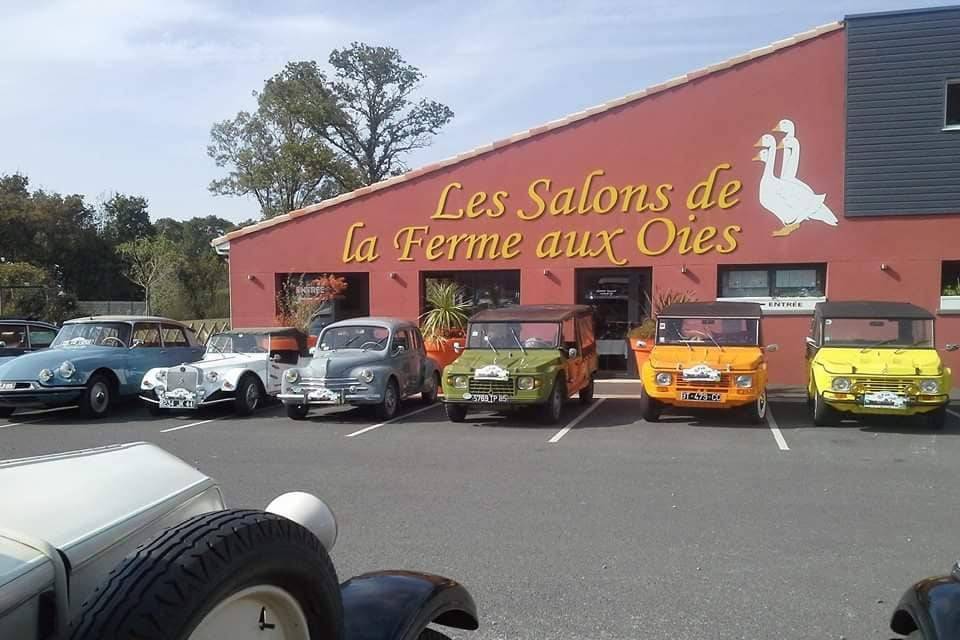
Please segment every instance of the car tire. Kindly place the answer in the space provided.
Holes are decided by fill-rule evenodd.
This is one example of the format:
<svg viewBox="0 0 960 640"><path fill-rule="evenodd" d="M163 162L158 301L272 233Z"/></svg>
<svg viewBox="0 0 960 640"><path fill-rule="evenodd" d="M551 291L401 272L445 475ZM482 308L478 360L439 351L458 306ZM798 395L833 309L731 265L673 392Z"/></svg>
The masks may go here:
<svg viewBox="0 0 960 640"><path fill-rule="evenodd" d="M934 431L940 431L944 429L947 421L947 407L943 406L929 412L924 415L924 419L927 429Z"/></svg>
<svg viewBox="0 0 960 640"><path fill-rule="evenodd" d="M15 408L9 407L0 407L0 418L4 419L8 418L15 412Z"/></svg>
<svg viewBox="0 0 960 640"><path fill-rule="evenodd" d="M254 612L263 601L260 624L275 624L284 637L340 638L343 628L343 612L336 573L327 553L315 535L302 526L279 515L253 510L230 509L195 516L167 530L132 554L113 569L84 604L71 624L70 640L126 640L132 637L153 640L178 640L191 637L203 624L210 637L230 637L229 628L217 625L217 606L243 594ZM300 613L308 628L296 635L290 633L295 625Z"/></svg>
<svg viewBox="0 0 960 640"><path fill-rule="evenodd" d="M105 417L109 412L112 402L113 386L111 380L102 374L94 374L88 381L81 395L79 402L79 410L82 417L99 419Z"/></svg>
<svg viewBox="0 0 960 640"><path fill-rule="evenodd" d="M560 420L562 414L564 402L566 398L565 389L565 380L563 376L558 376L555 380L549 397L546 404L539 413L540 419L543 424L552 425L557 424Z"/></svg>
<svg viewBox="0 0 960 640"><path fill-rule="evenodd" d="M309 406L304 404L286 404L285 407L288 418L295 420L303 420L307 418L309 411Z"/></svg>
<svg viewBox="0 0 960 640"><path fill-rule="evenodd" d="M448 636L444 634L433 629L427 628L422 631L419 635L417 640L451 640Z"/></svg>
<svg viewBox="0 0 960 640"><path fill-rule="evenodd" d="M658 422L662 412L662 403L648 395L645 388L641 387L640 402L640 414L644 421L649 422Z"/></svg>
<svg viewBox="0 0 960 640"><path fill-rule="evenodd" d="M258 379L255 376L247 374L241 378L235 392L235 397L234 401L235 413L240 416L250 416L260 405L264 395L262 387Z"/></svg>
<svg viewBox="0 0 960 640"><path fill-rule="evenodd" d="M765 421L767 412L767 398L765 390L763 391L754 402L746 406L745 411L747 421L751 424L760 424Z"/></svg>
<svg viewBox="0 0 960 640"><path fill-rule="evenodd" d="M429 405L435 403L438 397L440 385L440 375L436 372L432 374L432 382L425 386L421 393L421 399L424 404Z"/></svg>
<svg viewBox="0 0 960 640"><path fill-rule="evenodd" d="M383 420L390 420L396 416L400 405L400 398L399 389L396 380L391 378L388 382L384 390L383 398L380 403L376 406L376 414L378 419Z"/></svg>
<svg viewBox="0 0 960 640"><path fill-rule="evenodd" d="M825 402L821 393L815 389L813 399L811 412L814 425L819 427L834 426L838 421L838 412L832 407Z"/></svg>
<svg viewBox="0 0 960 640"><path fill-rule="evenodd" d="M445 402L444 407L445 413L447 417L451 422L460 423L464 422L466 418L468 410L465 405L456 404Z"/></svg>
<svg viewBox="0 0 960 640"><path fill-rule="evenodd" d="M594 399L595 389L595 381L592 375L588 383L588 384L579 391L579 399L582 404L586 405L592 403Z"/></svg>

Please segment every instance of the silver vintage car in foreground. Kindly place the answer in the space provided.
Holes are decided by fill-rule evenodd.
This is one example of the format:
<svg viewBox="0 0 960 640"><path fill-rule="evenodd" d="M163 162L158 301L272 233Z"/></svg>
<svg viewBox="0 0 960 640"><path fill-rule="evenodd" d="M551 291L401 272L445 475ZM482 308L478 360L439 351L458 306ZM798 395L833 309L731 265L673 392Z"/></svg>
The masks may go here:
<svg viewBox="0 0 960 640"><path fill-rule="evenodd" d="M12 640L228 640L327 640L344 639L413 640L445 637L425 628L431 623L470 630L478 627L475 604L466 589L451 579L408 571L381 571L357 576L340 584L328 554L337 538L337 524L331 511L321 500L307 493L284 493L264 509L226 509L218 484L188 464L151 444L135 443L0 463L0 487L17 487L17 491L0 491L0 638Z"/></svg>
<svg viewBox="0 0 960 640"><path fill-rule="evenodd" d="M282 393L278 396L286 406L288 416L294 419L305 419L311 406L336 405L346 404L375 407L379 418L387 420L394 417L403 398L420 394L425 403L433 403L437 397L440 379L436 364L426 353L422 336L417 326L408 321L390 318L362 317L332 323L324 328L318 339L312 360L304 367L288 369L284 375Z"/></svg>

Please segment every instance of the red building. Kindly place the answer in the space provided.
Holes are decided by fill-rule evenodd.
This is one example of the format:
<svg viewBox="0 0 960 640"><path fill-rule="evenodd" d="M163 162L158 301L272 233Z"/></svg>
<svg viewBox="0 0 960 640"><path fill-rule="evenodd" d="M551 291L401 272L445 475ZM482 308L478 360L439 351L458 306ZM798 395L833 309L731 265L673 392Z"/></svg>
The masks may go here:
<svg viewBox="0 0 960 640"><path fill-rule="evenodd" d="M346 306L353 312L414 318L422 313L424 282L433 277L457 278L467 286L477 305L583 302L597 306L607 369L625 368L623 335L649 312L648 299L666 291L688 292L702 301L720 298L757 299L765 303L764 340L782 348L769 356L772 383L804 383L804 341L817 300L873 299L909 301L939 313L937 343L960 341L960 298L945 296L960 271L960 165L960 99L960 53L943 54L934 29L953 29L948 48L960 40L960 9L850 17L426 167L231 233L213 244L229 257L233 323L243 327L276 323L279 290L290 276L331 272L348 278ZM929 89L896 85L927 78ZM955 370L960 370L960 357L947 354Z"/></svg>

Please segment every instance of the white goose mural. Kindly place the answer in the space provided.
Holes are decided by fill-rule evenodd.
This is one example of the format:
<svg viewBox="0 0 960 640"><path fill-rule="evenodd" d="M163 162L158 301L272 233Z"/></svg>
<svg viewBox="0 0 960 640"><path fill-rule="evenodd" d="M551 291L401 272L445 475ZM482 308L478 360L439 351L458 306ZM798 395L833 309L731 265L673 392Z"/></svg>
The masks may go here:
<svg viewBox="0 0 960 640"><path fill-rule="evenodd" d="M784 226L771 234L779 237L786 236L796 231L804 220L817 220L831 226L837 226L837 218L824 202L825 194L817 194L805 183L797 177L800 159L800 143L796 136L796 128L792 121L784 119L780 121L774 131L783 132L785 136L780 146L772 134L764 134L754 146L761 149L754 159L765 163L759 186L759 200L761 205L777 217ZM775 174L778 147L784 149L784 157L780 175Z"/></svg>

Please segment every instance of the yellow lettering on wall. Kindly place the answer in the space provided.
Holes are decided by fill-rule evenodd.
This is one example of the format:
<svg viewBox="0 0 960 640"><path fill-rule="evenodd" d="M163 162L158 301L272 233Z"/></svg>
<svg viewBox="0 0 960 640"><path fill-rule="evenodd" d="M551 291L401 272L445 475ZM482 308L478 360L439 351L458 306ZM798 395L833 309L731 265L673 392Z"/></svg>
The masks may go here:
<svg viewBox="0 0 960 640"><path fill-rule="evenodd" d="M414 246L422 246L423 238L414 236L418 232L425 234L429 231L429 226L423 226L410 226L401 228L395 235L394 240L394 247L402 252L397 261L412 261L415 259L409 255L411 250ZM401 242L401 236L403 236L403 240Z"/></svg>
<svg viewBox="0 0 960 640"><path fill-rule="evenodd" d="M727 209L733 207L739 202L739 198L733 198L731 201L730 197L734 195L741 190L742 184L740 180L731 180L722 187L718 196L718 206L722 209Z"/></svg>
<svg viewBox="0 0 960 640"><path fill-rule="evenodd" d="M676 226L671 219L661 217L657 217L649 220L643 224L637 235L637 245L638 249L642 254L650 256L658 256L667 252L672 245L676 237L677 231ZM662 224L666 230L667 238L662 247L655 249L648 247L646 235L649 230L654 224Z"/></svg>
<svg viewBox="0 0 960 640"><path fill-rule="evenodd" d="M498 252L499 234L471 234L467 239L467 246L466 259L474 259L475 257L481 259L485 257L490 259L494 259L498 257ZM485 255L488 245L492 245L488 255ZM479 244L479 250L475 256L475 249Z"/></svg>
<svg viewBox="0 0 960 640"><path fill-rule="evenodd" d="M721 163L712 169L707 179L698 183L692 188L687 197L687 208L691 210L705 210L714 206L716 202L713 198L713 192L718 174L722 170L730 169L731 165L727 163Z"/></svg>
<svg viewBox="0 0 960 640"><path fill-rule="evenodd" d="M649 208L654 212L661 212L668 208L670 204L668 193L673 190L673 185L668 183L658 185L655 194L659 204L651 204Z"/></svg>
<svg viewBox="0 0 960 640"><path fill-rule="evenodd" d="M618 190L612 186L605 186L597 192L593 199L592 207L599 214L605 214L611 211L616 205L619 194ZM603 201L605 198L609 201L605 205Z"/></svg>
<svg viewBox="0 0 960 640"><path fill-rule="evenodd" d="M430 261L434 261L440 258L444 254L443 246L445 239L443 235L435 235L429 239L425 251L426 258Z"/></svg>
<svg viewBox="0 0 960 640"><path fill-rule="evenodd" d="M523 237L521 233L517 232L513 232L504 239L501 250L501 255L503 258L510 259L517 257L520 252L517 246L521 242Z"/></svg>
<svg viewBox="0 0 960 640"><path fill-rule="evenodd" d="M590 232L579 232L573 231L565 233L566 239L566 248L565 253L566 257L587 257L591 255L589 247L591 236ZM580 241L579 246L576 246L576 242L579 236Z"/></svg>
<svg viewBox="0 0 960 640"><path fill-rule="evenodd" d="M354 235L356 230L364 228L364 223L358 222L351 225L348 229L344 245L342 256L342 260L344 264L348 264L352 262L362 263L367 262L373 262L379 257L376 251L377 237L373 236L363 239L354 249Z"/></svg>
<svg viewBox="0 0 960 640"><path fill-rule="evenodd" d="M546 209L546 202L537 191L537 185L543 185L549 191L551 184L551 179L543 178L531 182L528 188L528 194L530 198L537 206L537 210L528 213L521 209L516 210L518 217L524 220L534 220L540 217Z"/></svg>
<svg viewBox="0 0 960 640"><path fill-rule="evenodd" d="M679 240L679 252L681 255L685 255L691 251L692 247L689 243L689 237L692 229L688 226L683 227L678 229L677 236ZM692 214L687 217L690 222L696 222L696 215Z"/></svg>
<svg viewBox="0 0 960 640"><path fill-rule="evenodd" d="M623 196L621 211L625 213L629 212L631 200L639 194L634 211L639 213L645 210L646 206L645 201L648 188L644 183L640 185L629 185L622 188L619 193Z"/></svg>
<svg viewBox="0 0 960 640"><path fill-rule="evenodd" d="M700 230L696 235L693 242L693 252L698 255L701 255L707 253L714 248L712 245L708 246L704 246L704 243L710 240L717 235L718 231L716 227L709 226Z"/></svg>
<svg viewBox="0 0 960 640"><path fill-rule="evenodd" d="M737 240L734 234L737 234L741 232L741 227L738 225L730 225L723 230L723 237L727 242L727 246L718 246L716 250L721 254L728 254L733 252L737 247Z"/></svg>
<svg viewBox="0 0 960 640"><path fill-rule="evenodd" d="M584 214L590 211L590 208L588 204L589 194L592 184L593 178L605 175L604 170L596 170L591 172L585 177L579 201L578 209L577 210L579 214Z"/></svg>
<svg viewBox="0 0 960 640"><path fill-rule="evenodd" d="M563 254L559 247L561 231L554 231L546 234L539 240L536 250L536 256L539 258L555 258Z"/></svg>
<svg viewBox="0 0 960 640"><path fill-rule="evenodd" d="M553 198L550 205L550 211L551 215L567 215L573 213L575 209L573 202L575 194L575 187L568 187L559 191Z"/></svg>
<svg viewBox="0 0 960 640"><path fill-rule="evenodd" d="M477 209L486 201L487 195L484 191L480 191L473 194L469 200L466 209L466 217L469 218L474 219L479 217L489 210Z"/></svg>
<svg viewBox="0 0 960 640"><path fill-rule="evenodd" d="M494 209L488 214L490 217L497 218L501 217L505 212L506 209L504 199L508 197L508 192L504 191L496 191L491 198L494 205Z"/></svg>
<svg viewBox="0 0 960 640"><path fill-rule="evenodd" d="M450 213L445 211L448 195L454 189L458 190L462 189L462 184L458 182L453 182L445 186L441 193L437 207L431 219L440 219L455 220L463 217L463 209L458 209L456 213Z"/></svg>
<svg viewBox="0 0 960 640"><path fill-rule="evenodd" d="M602 245L593 256L598 256L605 252L608 259L613 265L622 266L627 264L627 260L617 258L612 243L613 239L624 233L623 228L618 228L611 232L604 230L598 231L598 238L602 241Z"/></svg>

